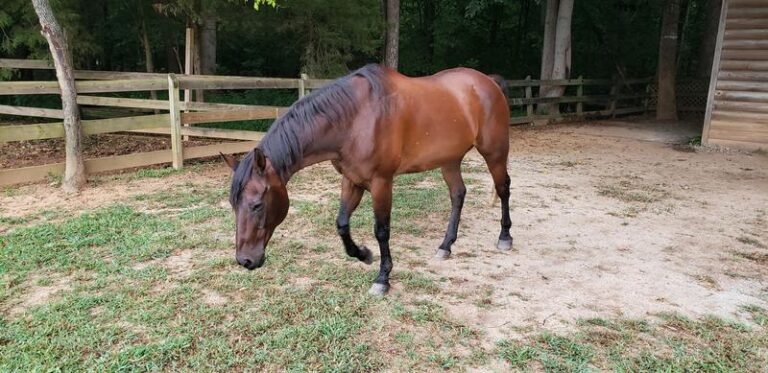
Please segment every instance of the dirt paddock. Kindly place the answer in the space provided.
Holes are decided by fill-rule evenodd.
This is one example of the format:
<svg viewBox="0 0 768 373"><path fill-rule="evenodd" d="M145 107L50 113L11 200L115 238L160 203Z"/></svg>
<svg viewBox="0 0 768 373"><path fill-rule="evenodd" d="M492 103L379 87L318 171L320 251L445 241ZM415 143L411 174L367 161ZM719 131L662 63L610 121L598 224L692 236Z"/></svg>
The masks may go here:
<svg viewBox="0 0 768 373"><path fill-rule="evenodd" d="M498 203L491 207L491 180L477 152L468 153L463 172L468 182L467 201L451 259L440 262L432 258L445 230L448 216L430 216L431 228L418 235L393 229L394 274L406 270L422 273L438 280L438 290L420 296L440 304L451 317L479 330L489 345L503 338L518 337L544 329L557 332L573 330L578 320L590 318L646 318L670 312L694 318L710 315L751 323L744 307L750 305L768 308L768 156L763 152L724 151L683 145L694 132L650 122L600 122L591 124L557 125L541 128L512 128L509 169L512 181L513 251L501 252L493 249L498 232ZM1 215L7 218L19 217L41 210L63 209L73 213L115 203L138 194L189 185L225 188L230 174L226 166L215 164L155 179L103 180L76 197L63 197L57 190L45 185L24 186L0 196ZM332 204L338 197L339 180L328 163L298 173L311 180L290 187L292 203ZM332 225L321 233L299 231L302 240L332 247L330 259L355 268L365 265L346 260ZM293 229L302 229L293 206L285 227L277 229L278 240L298 233ZM377 250L371 227L352 229L357 241ZM395 274L390 298L408 295ZM231 252L217 251L215 255L231 257ZM221 197L218 208L229 208Z"/></svg>

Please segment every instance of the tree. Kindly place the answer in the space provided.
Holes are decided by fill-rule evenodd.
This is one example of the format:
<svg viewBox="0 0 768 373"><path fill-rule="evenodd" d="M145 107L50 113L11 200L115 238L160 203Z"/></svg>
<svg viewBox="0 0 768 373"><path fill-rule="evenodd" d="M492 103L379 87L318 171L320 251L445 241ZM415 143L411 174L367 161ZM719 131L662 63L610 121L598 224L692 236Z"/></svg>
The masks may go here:
<svg viewBox="0 0 768 373"><path fill-rule="evenodd" d="M678 39L678 28L680 8L680 0L666 0L663 12L659 46L659 52L657 70L658 87L657 112L656 117L660 120L677 120L676 89L676 70Z"/></svg>
<svg viewBox="0 0 768 373"><path fill-rule="evenodd" d="M542 69L541 80L551 79L556 80L566 79L570 76L571 68L571 29L574 0L547 0L544 40L544 45L542 51ZM540 97L561 97L565 90L565 86L543 86L540 91ZM559 104L541 105L540 110L550 114L559 112Z"/></svg>
<svg viewBox="0 0 768 373"><path fill-rule="evenodd" d="M399 52L399 35L400 13L400 0L385 0L386 34L384 64L393 69L397 70L398 66Z"/></svg>
<svg viewBox="0 0 768 373"><path fill-rule="evenodd" d="M547 0L545 8L545 17L543 41L541 67L540 80L548 80L552 79L552 73L554 60L556 28L558 12L559 0ZM549 90L549 86L541 85L540 88L540 96L546 96Z"/></svg>
<svg viewBox="0 0 768 373"><path fill-rule="evenodd" d="M62 183L63 190L70 193L79 191L84 185L86 181L85 169L82 154L82 134L79 108L76 101L77 96L76 92L72 58L66 36L54 15L48 0L33 0L32 3L41 25L41 31L48 43L54 62L57 79L60 87L62 104L64 115L65 147L65 171Z"/></svg>
<svg viewBox="0 0 768 373"><path fill-rule="evenodd" d="M697 76L704 78L710 78L715 50L720 19L720 15L722 4L722 0L707 0L706 5L706 12L705 29L701 39L701 44L699 58L699 63L697 71Z"/></svg>

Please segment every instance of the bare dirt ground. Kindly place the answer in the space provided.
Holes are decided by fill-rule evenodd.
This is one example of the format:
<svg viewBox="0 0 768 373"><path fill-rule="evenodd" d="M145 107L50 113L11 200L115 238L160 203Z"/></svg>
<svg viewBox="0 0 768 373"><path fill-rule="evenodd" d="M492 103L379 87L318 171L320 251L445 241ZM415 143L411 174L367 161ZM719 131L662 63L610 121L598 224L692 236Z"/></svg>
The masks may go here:
<svg viewBox="0 0 768 373"><path fill-rule="evenodd" d="M127 134L102 134L98 135L83 136L83 144L84 154L87 159L101 157L120 155L166 149L170 149L171 145L168 138L159 136ZM65 157L64 139L45 139L43 140L36 140L4 143L0 144L0 168L15 168L63 162ZM218 142L214 140L197 139L185 142L185 146L207 145Z"/></svg>
<svg viewBox="0 0 768 373"><path fill-rule="evenodd" d="M673 145L683 138L677 131L668 132L642 127L601 123L585 125L565 125L542 128L513 128L511 136L510 173L512 180L512 211L514 247L510 252L498 252L494 247L498 232L499 204L491 206L491 181L477 152L470 152L465 162L465 177L476 180L468 185L467 200L452 258L443 262L431 259L444 233L447 217L435 220L433 229L420 238L393 231L392 247L396 254L395 271L409 269L442 279L440 292L432 299L442 304L453 317L483 331L489 342L542 329L567 331L580 318L601 317L642 318L663 312L674 312L693 317L713 314L727 318L745 320L740 307L748 305L768 306L768 157L763 153L727 152ZM21 216L37 210L85 210L151 191L168 190L181 184L218 185L229 178L229 171L223 164L200 167L197 172L174 174L160 179L104 180L77 196L67 197L51 186L39 185L26 186L0 196L0 211L6 217ZM292 200L323 201L319 196L338 191L338 179L329 164L321 164L306 171L322 177L314 189L291 190ZM375 241L369 231L354 232L359 243L375 248ZM340 247L336 236L313 238L333 247ZM394 282L392 293L403 295L405 288ZM218 294L207 294L213 303L220 301ZM423 250L405 250L406 244Z"/></svg>

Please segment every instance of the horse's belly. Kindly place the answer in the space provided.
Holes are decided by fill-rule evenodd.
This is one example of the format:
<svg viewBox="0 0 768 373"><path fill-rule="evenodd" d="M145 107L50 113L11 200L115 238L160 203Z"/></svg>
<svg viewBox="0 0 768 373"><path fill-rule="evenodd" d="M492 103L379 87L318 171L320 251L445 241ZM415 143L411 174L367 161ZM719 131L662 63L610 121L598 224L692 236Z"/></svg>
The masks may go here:
<svg viewBox="0 0 768 373"><path fill-rule="evenodd" d="M435 131L417 139L411 140L404 148L398 169L398 173L403 173L418 172L433 169L448 164L460 161L466 153L472 148L474 141L474 137L470 131L457 131Z"/></svg>

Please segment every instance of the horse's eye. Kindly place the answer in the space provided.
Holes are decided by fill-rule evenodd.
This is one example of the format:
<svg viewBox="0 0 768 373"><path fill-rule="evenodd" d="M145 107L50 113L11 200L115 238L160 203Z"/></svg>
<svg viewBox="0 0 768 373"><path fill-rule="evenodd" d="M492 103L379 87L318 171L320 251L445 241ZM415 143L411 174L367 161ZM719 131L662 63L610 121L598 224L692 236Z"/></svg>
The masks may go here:
<svg viewBox="0 0 768 373"><path fill-rule="evenodd" d="M263 205L262 203L254 203L251 208L253 212L257 211L261 210L261 209Z"/></svg>

